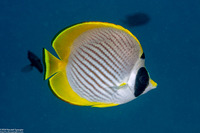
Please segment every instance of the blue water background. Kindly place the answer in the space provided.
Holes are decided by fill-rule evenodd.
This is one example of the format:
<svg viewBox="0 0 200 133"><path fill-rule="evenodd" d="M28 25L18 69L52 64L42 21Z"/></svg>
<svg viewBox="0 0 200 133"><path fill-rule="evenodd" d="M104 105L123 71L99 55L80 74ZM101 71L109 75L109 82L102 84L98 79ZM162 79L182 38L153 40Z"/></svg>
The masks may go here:
<svg viewBox="0 0 200 133"><path fill-rule="evenodd" d="M24 129L24 133L189 133L200 133L200 89L199 85L200 81L200 72L199 68L200 64L200 0L113 0L48 0L1 0L0 3L0 47L0 129L7 128L17 128ZM130 30L140 41L146 56L146 66L150 74L152 79L158 83L157 88L129 103L115 107L99 109L100 108L83 107L71 105L57 98L51 91L48 86L48 81L43 81L43 74L39 73L36 69L28 73L22 73L21 69L29 63L27 56L27 52L29 49L42 59L42 48L47 48L51 53L56 54L51 46L51 42L56 33L65 27L84 21L98 21L109 22L121 25ZM130 27L121 22L128 15L136 13L137 12L143 12L148 14L151 19L148 24L136 27Z"/></svg>

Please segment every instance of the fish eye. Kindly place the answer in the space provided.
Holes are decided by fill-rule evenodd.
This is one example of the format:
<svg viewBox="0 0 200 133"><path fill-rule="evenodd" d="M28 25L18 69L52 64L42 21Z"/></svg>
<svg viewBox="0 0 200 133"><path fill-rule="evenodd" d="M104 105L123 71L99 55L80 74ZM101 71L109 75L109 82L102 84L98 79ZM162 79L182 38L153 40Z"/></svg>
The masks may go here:
<svg viewBox="0 0 200 133"><path fill-rule="evenodd" d="M145 75L141 75L139 78L139 82L142 84L146 84L149 80L149 78Z"/></svg>
<svg viewBox="0 0 200 133"><path fill-rule="evenodd" d="M136 76L135 89L134 87L135 91L134 93L135 97L137 97L142 94L148 85L149 83L149 76L147 71L145 67L141 67L138 71L137 75Z"/></svg>

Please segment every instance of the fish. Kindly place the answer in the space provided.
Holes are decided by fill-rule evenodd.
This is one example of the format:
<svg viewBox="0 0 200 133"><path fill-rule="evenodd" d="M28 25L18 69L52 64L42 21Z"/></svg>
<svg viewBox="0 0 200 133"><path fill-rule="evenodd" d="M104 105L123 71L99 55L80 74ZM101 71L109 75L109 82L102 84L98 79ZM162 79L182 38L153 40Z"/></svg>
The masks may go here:
<svg viewBox="0 0 200 133"><path fill-rule="evenodd" d="M49 79L49 85L54 94L60 99L71 104L81 106L87 106L103 108L115 106L127 103L133 100L139 96L157 87L157 83L152 80L145 66L145 56L140 43L136 37L128 30L119 25L105 22L84 22L82 23L76 24L61 31L52 42L52 46L57 54L58 58L51 54L48 50L44 48L44 60L46 69L45 74L45 80Z"/></svg>
<svg viewBox="0 0 200 133"><path fill-rule="evenodd" d="M22 67L22 72L30 72L33 68L34 66L41 74L43 71L43 66L40 59L38 59L40 58L36 56L33 52L29 51L28 52L28 58L31 63L31 64L28 65L23 68Z"/></svg>
<svg viewBox="0 0 200 133"><path fill-rule="evenodd" d="M150 18L147 14L139 12L138 13L134 13L136 14L126 16L126 19L122 21L124 22L124 23L131 27L139 26L147 24L150 20Z"/></svg>

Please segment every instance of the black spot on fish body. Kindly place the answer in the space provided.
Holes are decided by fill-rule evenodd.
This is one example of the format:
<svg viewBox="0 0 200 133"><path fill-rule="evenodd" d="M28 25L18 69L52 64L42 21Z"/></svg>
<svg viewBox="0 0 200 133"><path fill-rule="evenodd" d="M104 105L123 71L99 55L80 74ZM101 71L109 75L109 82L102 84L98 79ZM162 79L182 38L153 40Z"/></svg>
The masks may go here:
<svg viewBox="0 0 200 133"><path fill-rule="evenodd" d="M127 16L125 21L123 22L126 24L132 27L137 26L143 25L148 23L150 20L150 18L147 14L143 13L136 13L132 15L129 15Z"/></svg>
<svg viewBox="0 0 200 133"><path fill-rule="evenodd" d="M137 97L142 94L148 85L149 83L149 76L147 71L145 67L141 67L138 71L136 78L135 86L134 90L135 89L134 95L136 96L134 97Z"/></svg>
<svg viewBox="0 0 200 133"><path fill-rule="evenodd" d="M143 59L145 59L145 56L144 51L140 58Z"/></svg>

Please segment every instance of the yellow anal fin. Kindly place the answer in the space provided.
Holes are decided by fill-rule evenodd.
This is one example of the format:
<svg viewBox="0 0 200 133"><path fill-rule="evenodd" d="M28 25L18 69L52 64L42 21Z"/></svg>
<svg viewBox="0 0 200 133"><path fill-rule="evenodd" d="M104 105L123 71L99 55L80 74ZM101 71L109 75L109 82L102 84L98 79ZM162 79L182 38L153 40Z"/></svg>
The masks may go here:
<svg viewBox="0 0 200 133"><path fill-rule="evenodd" d="M66 64L66 63L60 60L54 56L48 51L47 51L45 48L43 53L44 53L43 57L44 55L45 66L45 70L46 68L45 73L45 80L47 79L54 74L59 71L63 70L65 68Z"/></svg>
<svg viewBox="0 0 200 133"><path fill-rule="evenodd" d="M69 83L67 79L66 72L64 70L57 73L52 77L49 79L49 83L53 92L56 96L62 100L74 105L85 106L99 107L99 108L115 106L119 104L112 103L108 103L94 102L89 101L86 99L81 97L75 92L74 92Z"/></svg>
<svg viewBox="0 0 200 133"><path fill-rule="evenodd" d="M75 105L86 106L92 106L94 103L87 100L81 97L75 92L74 92L69 83L66 76L66 72L65 71L61 71L57 73L54 76L49 79L49 83L51 87L52 90L56 96L62 100Z"/></svg>

